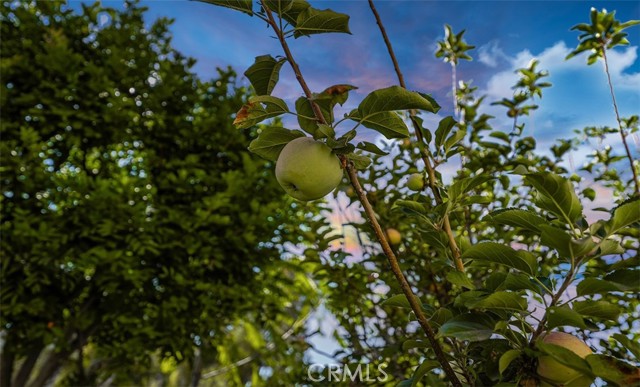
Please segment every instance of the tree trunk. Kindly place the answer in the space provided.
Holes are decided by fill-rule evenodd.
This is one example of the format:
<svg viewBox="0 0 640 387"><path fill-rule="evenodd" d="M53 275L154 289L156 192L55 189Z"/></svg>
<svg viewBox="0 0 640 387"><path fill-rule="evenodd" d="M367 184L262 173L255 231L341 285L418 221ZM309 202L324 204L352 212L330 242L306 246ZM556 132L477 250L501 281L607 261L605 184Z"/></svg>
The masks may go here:
<svg viewBox="0 0 640 387"><path fill-rule="evenodd" d="M37 376L32 382L28 384L28 387L43 387L46 383L55 373L59 368L64 360L70 355L70 351L66 350L63 350L58 352L52 351L44 362L40 368Z"/></svg>
<svg viewBox="0 0 640 387"><path fill-rule="evenodd" d="M198 387L201 378L202 372L202 357L200 349L196 348L194 352L194 358L192 368L191 376L191 380L188 387Z"/></svg>
<svg viewBox="0 0 640 387"><path fill-rule="evenodd" d="M11 387L11 381L13 368L13 364L15 359L15 353L11 350L7 348L7 344L5 341L4 347L0 356L0 387Z"/></svg>
<svg viewBox="0 0 640 387"><path fill-rule="evenodd" d="M18 387L25 386L29 379L32 373L34 367L42 351L42 348L33 349L29 352L20 369L13 380L13 385Z"/></svg>

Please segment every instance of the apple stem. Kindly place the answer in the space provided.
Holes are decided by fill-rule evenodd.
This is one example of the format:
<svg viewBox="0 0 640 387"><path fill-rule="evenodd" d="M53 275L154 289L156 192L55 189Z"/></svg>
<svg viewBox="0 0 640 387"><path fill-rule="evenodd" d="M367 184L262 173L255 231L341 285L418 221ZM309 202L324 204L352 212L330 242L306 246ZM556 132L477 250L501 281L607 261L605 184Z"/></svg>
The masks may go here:
<svg viewBox="0 0 640 387"><path fill-rule="evenodd" d="M345 155L340 155L339 157L345 168L355 191L364 208L368 220L372 226L384 252L388 259L392 270L418 321L434 350L437 359L441 365L451 384L456 387L463 387L450 364L445 353L437 339L434 331L424 313L421 305L410 286L400 267L397 259L375 215L373 208L369 202L363 189L359 182L355 166L349 161ZM302 89L310 103L317 120L323 124L327 123L318 105L313 101L312 94L289 48L284 35L276 22L272 13L264 0L259 0L267 17L267 21L276 34L279 41Z"/></svg>

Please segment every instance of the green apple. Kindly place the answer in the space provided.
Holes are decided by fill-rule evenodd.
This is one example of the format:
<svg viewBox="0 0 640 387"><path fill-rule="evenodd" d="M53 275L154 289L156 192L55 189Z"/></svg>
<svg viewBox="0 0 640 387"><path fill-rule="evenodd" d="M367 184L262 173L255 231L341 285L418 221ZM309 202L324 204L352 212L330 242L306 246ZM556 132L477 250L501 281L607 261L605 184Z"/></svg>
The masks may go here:
<svg viewBox="0 0 640 387"><path fill-rule="evenodd" d="M282 150L277 160L275 172L277 180L286 193L298 200L305 201L320 199L335 189L341 181L343 174L340 161L328 146L309 137L299 137L289 142Z"/></svg>
<svg viewBox="0 0 640 387"><path fill-rule="evenodd" d="M578 371L563 365L550 356L546 355L538 359L537 373L542 379L541 385L584 386L590 386L594 380L588 376L583 374ZM589 346L576 337L570 334L559 332L551 332L543 336L539 339L544 343L558 345L571 351L583 358L593 353Z"/></svg>
<svg viewBox="0 0 640 387"><path fill-rule="evenodd" d="M417 173L415 173L410 175L408 180L407 182L407 186L410 190L415 191L421 191L424 187L425 183L423 174Z"/></svg>
<svg viewBox="0 0 640 387"><path fill-rule="evenodd" d="M391 245L396 245L400 244L402 237L401 238L401 233L397 230L393 228L390 228L386 230L386 235L388 240Z"/></svg>

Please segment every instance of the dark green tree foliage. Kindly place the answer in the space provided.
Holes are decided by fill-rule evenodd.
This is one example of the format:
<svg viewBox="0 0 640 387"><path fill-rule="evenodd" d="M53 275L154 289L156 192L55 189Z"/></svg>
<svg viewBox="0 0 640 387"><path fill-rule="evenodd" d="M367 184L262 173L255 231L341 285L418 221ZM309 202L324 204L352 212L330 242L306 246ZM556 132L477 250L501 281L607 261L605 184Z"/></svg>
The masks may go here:
<svg viewBox="0 0 640 387"><path fill-rule="evenodd" d="M264 270L279 265L284 242L303 243L310 240L296 226L307 220L308 209L302 211L284 199L272 172L272 164L246 151L257 130L236 130L231 117L245 101L247 92L234 86L235 74L220 70L219 79L203 83L190 70L195 61L172 49L167 18L145 27L144 8L128 1L124 10L83 5L83 14L74 13L60 2L23 3L3 2L1 21L2 119L1 123L2 207L2 327L6 342L2 355L2 385L24 385L32 373L31 386L42 385L72 355L82 363L83 348L91 348L95 369L119 370L120 382L143 383L145 373L127 380L127 371L146 364L149 354L159 349L162 356L173 356L178 360L191 359L193 347L212 348L225 326L248 311L270 314L282 306L265 300L264 284L254 279ZM71 385L96 383L86 363L69 376ZM272 281L291 282L280 270ZM33 373L31 368L38 358L41 363ZM54 351L44 348L53 343Z"/></svg>

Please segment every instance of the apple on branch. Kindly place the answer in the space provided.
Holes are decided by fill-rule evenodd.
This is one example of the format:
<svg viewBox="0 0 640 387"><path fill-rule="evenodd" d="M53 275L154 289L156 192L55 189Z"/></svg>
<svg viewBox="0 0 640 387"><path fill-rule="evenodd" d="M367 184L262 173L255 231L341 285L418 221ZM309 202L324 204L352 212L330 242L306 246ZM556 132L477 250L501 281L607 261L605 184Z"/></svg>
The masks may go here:
<svg viewBox="0 0 640 387"><path fill-rule="evenodd" d="M401 233L397 230L393 228L390 228L386 230L386 235L388 240L391 245L397 245L401 243L402 238Z"/></svg>
<svg viewBox="0 0 640 387"><path fill-rule="evenodd" d="M592 378L562 364L549 355L539 357L538 361L537 372L541 379L540 385L544 387L553 386L573 386L577 387L586 386L590 386L593 381ZM590 347L581 340L570 334L559 332L550 332L541 337L539 340L546 344L551 344L563 347L573 352L577 355L583 358L593 353Z"/></svg>
<svg viewBox="0 0 640 387"><path fill-rule="evenodd" d="M419 173L415 173L410 175L408 180L407 183L407 188L408 188L413 191L420 191L424 190L425 182L423 174Z"/></svg>
<svg viewBox="0 0 640 387"><path fill-rule="evenodd" d="M277 180L287 194L301 201L309 201L322 198L335 189L339 184L343 175L341 164L339 159L328 146L309 137L299 137L289 142L282 150L277 160L275 172Z"/></svg>

